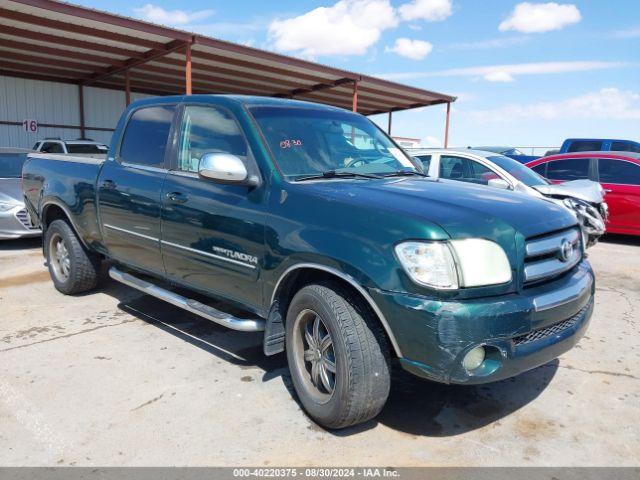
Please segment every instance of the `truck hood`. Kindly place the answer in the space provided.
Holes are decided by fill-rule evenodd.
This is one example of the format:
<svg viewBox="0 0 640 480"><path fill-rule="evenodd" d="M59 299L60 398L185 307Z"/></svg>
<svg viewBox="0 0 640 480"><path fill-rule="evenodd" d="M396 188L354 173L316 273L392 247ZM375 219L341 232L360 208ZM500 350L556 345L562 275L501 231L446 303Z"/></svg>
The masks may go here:
<svg viewBox="0 0 640 480"><path fill-rule="evenodd" d="M318 193L339 198L346 202L364 205L386 211L392 211L421 219L439 225L453 238L479 237L496 238L511 229L519 231L525 238L576 225L576 218L565 208L545 199L534 198L529 195L489 187L439 179L415 178L393 178L387 180L314 182L313 187Z"/></svg>
<svg viewBox="0 0 640 480"><path fill-rule="evenodd" d="M21 178L0 178L0 202L3 202L15 204L20 204L24 203L21 182Z"/></svg>
<svg viewBox="0 0 640 480"><path fill-rule="evenodd" d="M604 201L603 190L599 183L589 180L576 180L558 184L540 185L532 187L545 196L566 197L573 197L591 203L598 204Z"/></svg>

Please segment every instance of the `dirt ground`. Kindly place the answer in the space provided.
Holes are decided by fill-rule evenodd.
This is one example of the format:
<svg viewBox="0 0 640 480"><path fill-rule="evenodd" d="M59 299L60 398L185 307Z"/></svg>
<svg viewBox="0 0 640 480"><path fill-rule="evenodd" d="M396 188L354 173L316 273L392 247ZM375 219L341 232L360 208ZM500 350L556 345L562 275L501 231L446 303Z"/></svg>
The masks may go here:
<svg viewBox="0 0 640 480"><path fill-rule="evenodd" d="M0 466L137 466L148 465L211 466L353 465L418 466L574 465L589 466L639 465L640 456L640 239L613 237L589 250L598 281L595 313L590 329L578 346L555 361L513 379L477 387L445 386L423 381L396 369L388 404L376 421L338 432L327 432L310 422L294 399L284 356L263 357L260 336L227 330L107 279L95 293L68 298L55 291L43 263L38 240L0 242Z"/></svg>

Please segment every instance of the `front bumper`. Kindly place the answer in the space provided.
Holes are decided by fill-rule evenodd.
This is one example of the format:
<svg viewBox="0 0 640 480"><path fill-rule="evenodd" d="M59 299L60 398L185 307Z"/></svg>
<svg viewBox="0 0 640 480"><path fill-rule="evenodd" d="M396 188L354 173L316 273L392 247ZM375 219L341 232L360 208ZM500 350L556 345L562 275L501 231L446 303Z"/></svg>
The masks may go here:
<svg viewBox="0 0 640 480"><path fill-rule="evenodd" d="M593 309L595 281L591 268L587 261L583 261L561 278L538 287L528 288L519 293L488 298L450 302L408 294L373 290L370 293L389 324L401 352L400 362L405 369L419 376L444 383L475 384L495 381L510 377L549 362L574 346L586 331ZM462 365L462 360L469 350L483 345L488 355L482 365L473 371L467 371Z"/></svg>
<svg viewBox="0 0 640 480"><path fill-rule="evenodd" d="M15 239L25 237L33 237L41 235L41 230L31 224L30 218L24 206L25 205L17 205L9 210L0 212L0 240L9 239Z"/></svg>

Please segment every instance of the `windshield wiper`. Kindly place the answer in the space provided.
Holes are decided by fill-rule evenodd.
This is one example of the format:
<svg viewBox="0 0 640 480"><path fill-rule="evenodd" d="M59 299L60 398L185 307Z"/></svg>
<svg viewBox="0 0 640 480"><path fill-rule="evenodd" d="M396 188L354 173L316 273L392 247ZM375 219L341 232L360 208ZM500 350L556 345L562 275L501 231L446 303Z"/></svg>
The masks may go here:
<svg viewBox="0 0 640 480"><path fill-rule="evenodd" d="M388 173L381 176L385 177L404 176L413 176L428 177L428 175L418 171L403 170L399 170L391 173Z"/></svg>
<svg viewBox="0 0 640 480"><path fill-rule="evenodd" d="M362 173L331 170L321 173L299 177L293 180L296 182L319 179L344 178L357 178L378 179L382 176Z"/></svg>

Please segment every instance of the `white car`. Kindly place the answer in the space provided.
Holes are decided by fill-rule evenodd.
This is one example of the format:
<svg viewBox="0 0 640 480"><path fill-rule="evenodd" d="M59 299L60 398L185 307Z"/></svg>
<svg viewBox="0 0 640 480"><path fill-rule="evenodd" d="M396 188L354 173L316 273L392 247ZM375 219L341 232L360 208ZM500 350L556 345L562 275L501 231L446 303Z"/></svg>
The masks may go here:
<svg viewBox="0 0 640 480"><path fill-rule="evenodd" d="M514 159L493 152L469 149L407 149L407 152L421 163L425 173L434 178L442 178L512 190L538 197L545 197L570 209L582 224L585 248L594 245L600 236L605 233L605 223L608 213L608 208L604 198L604 192L598 183L587 180L580 180L557 184L553 184L543 177Z"/></svg>
<svg viewBox="0 0 640 480"><path fill-rule="evenodd" d="M33 150L44 153L61 154L70 154L76 156L87 156L99 158L106 157L108 150L108 146L102 143L87 139L67 140L63 140L59 138L46 138L39 141L34 145Z"/></svg>

